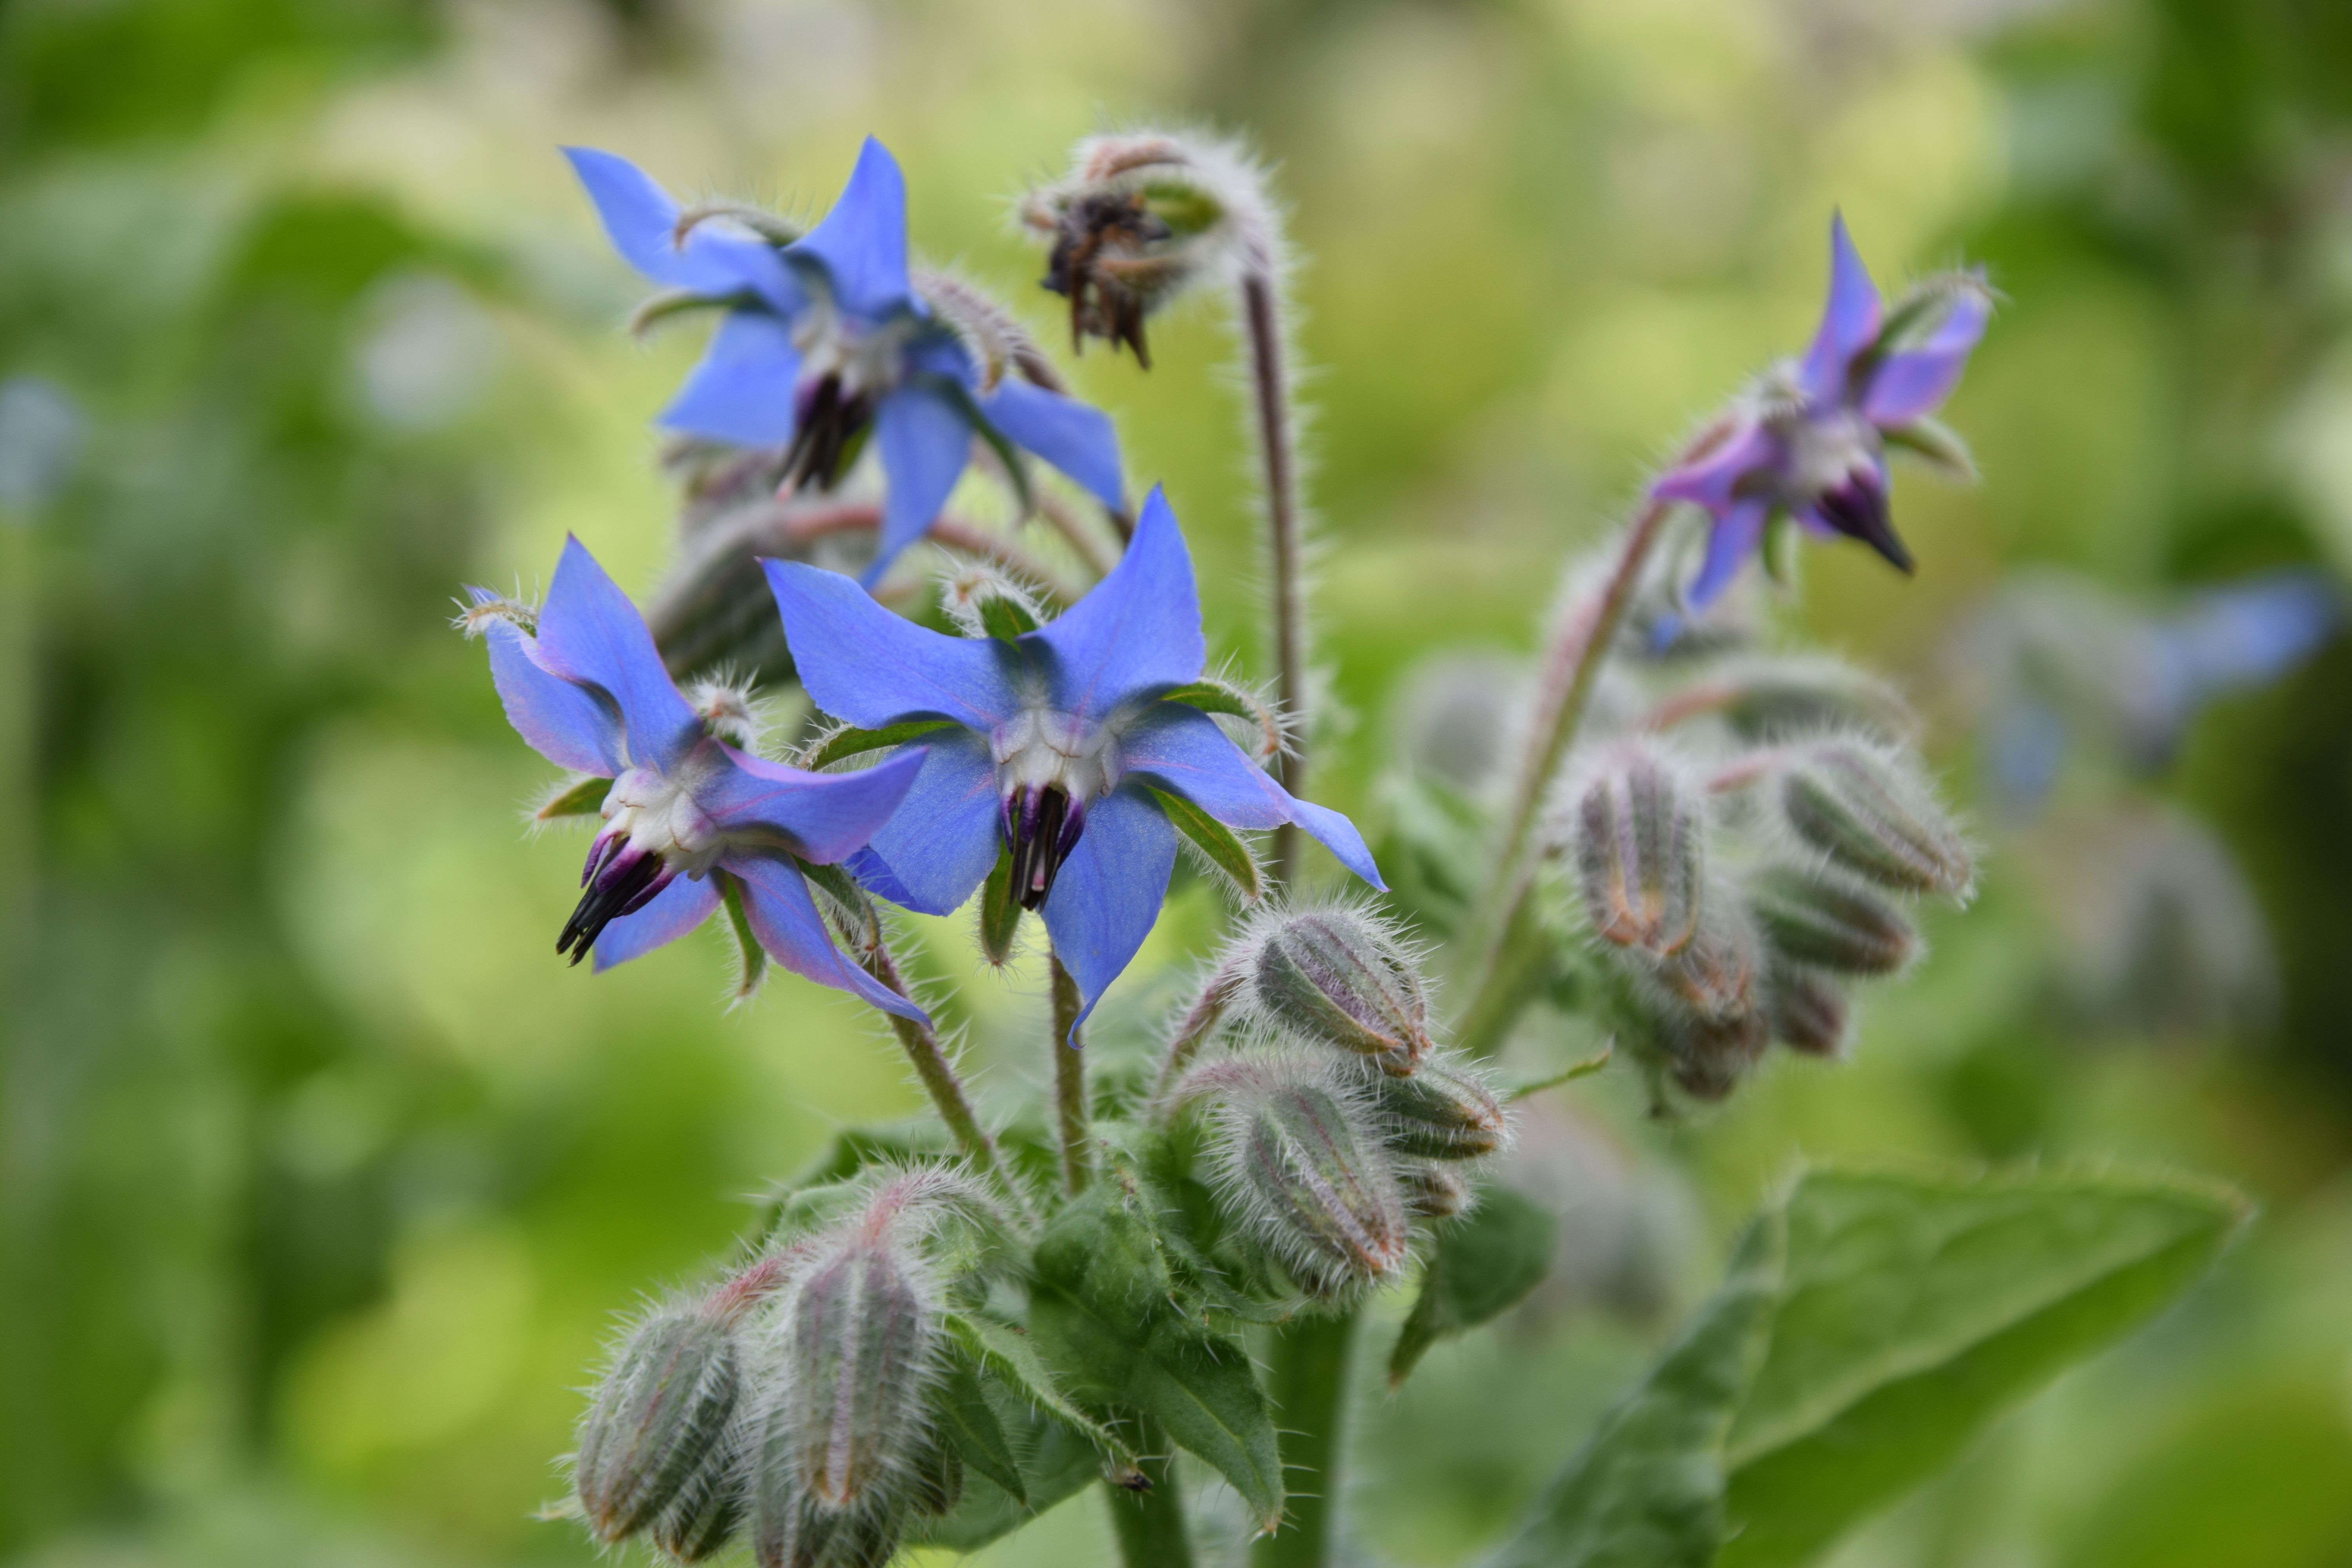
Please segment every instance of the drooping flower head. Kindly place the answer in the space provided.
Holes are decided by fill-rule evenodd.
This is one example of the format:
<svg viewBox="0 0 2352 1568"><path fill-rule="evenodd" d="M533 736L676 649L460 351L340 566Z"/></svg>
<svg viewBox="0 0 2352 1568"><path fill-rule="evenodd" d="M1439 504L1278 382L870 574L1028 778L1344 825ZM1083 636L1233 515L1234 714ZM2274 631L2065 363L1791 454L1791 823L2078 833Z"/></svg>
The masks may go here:
<svg viewBox="0 0 2352 1568"><path fill-rule="evenodd" d="M1369 883L1384 886L1360 836L1343 815L1293 798L1200 710L1167 696L1202 677L1206 652L1192 563L1174 516L1155 488L1123 560L1093 591L1060 618L1015 638L944 637L897 617L841 575L795 563L765 563L800 676L818 708L864 730L932 719L944 725L921 738L929 753L903 805L851 866L875 892L919 911L942 914L961 905L1009 852L1014 889L1025 908L1042 911L1056 954L1077 984L1087 1012L1129 963L1155 921L1171 875L1179 837L1158 796L1173 795L1232 827L1255 830L1296 823Z"/></svg>
<svg viewBox="0 0 2352 1568"><path fill-rule="evenodd" d="M727 308L704 359L661 416L663 425L688 435L746 447L785 447L786 483L830 489L845 474L870 435L887 481L880 542L869 584L933 522L965 468L975 433L1001 437L1053 465L1112 509L1125 506L1116 434L1101 412L996 367L984 378L964 342L912 286L908 263L905 184L894 158L869 137L839 201L814 228L797 239L761 235L724 217L698 222L636 166L612 153L577 147L566 150L617 251L650 280Z"/></svg>
<svg viewBox="0 0 2352 1568"><path fill-rule="evenodd" d="M923 753L914 750L866 773L814 774L751 756L720 740L672 681L637 611L577 540L567 541L544 605L533 618L479 588L467 623L488 637L493 679L509 720L527 742L557 765L613 781L583 874L583 896L560 934L557 951L576 962L593 951L598 972L661 946L699 925L731 890L760 947L785 968L908 1017L924 1016L911 1003L879 984L835 947L797 863L836 864L856 854L898 807L919 774Z"/></svg>
<svg viewBox="0 0 2352 1568"><path fill-rule="evenodd" d="M1832 220L1832 275L1822 321L1803 361L1776 366L1692 455L1653 485L1654 497L1698 504L1713 517L1705 560L1685 597L1694 608L1716 599L1761 543L1771 521L1785 516L1817 536L1859 539L1906 574L1914 561L1891 525L1885 450L1892 443L1965 469L1965 450L1928 417L1956 384L1990 316L1991 293L1978 272L1946 275L1920 284L1888 310L1838 217Z"/></svg>

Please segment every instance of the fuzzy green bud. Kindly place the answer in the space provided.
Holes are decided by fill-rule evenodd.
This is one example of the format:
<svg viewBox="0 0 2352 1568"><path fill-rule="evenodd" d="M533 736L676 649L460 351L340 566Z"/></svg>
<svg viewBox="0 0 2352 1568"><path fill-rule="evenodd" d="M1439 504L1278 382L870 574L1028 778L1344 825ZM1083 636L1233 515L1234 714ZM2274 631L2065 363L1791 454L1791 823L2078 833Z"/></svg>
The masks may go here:
<svg viewBox="0 0 2352 1568"><path fill-rule="evenodd" d="M1785 964L1775 965L1768 982L1766 1014L1773 1037L1802 1054L1834 1058L1843 1054L1850 1021L1850 1009L1846 996L1834 981L1822 974Z"/></svg>
<svg viewBox="0 0 2352 1568"><path fill-rule="evenodd" d="M1578 886L1593 929L1606 942L1661 955L1675 953L1692 940L1698 925L1706 837L1701 795L1658 757L1644 750L1625 752L1585 782L1574 799L1569 836Z"/></svg>
<svg viewBox="0 0 2352 1568"><path fill-rule="evenodd" d="M1890 751L1853 741L1808 747L1783 773L1780 790L1781 810L1790 826L1801 840L1867 880L1898 890L1962 896L1972 886L1973 864L1964 840L1907 763Z"/></svg>
<svg viewBox="0 0 2352 1568"><path fill-rule="evenodd" d="M1760 1011L1721 1020L1685 1020L1664 1031L1663 1039L1668 1072L1679 1088L1697 1099L1715 1101L1725 1098L1760 1058L1769 1043L1769 1027Z"/></svg>
<svg viewBox="0 0 2352 1568"><path fill-rule="evenodd" d="M728 1544L742 1523L745 1509L740 1471L731 1445L697 1472L648 1527L647 1536L665 1555L679 1563L694 1563L709 1558Z"/></svg>
<svg viewBox="0 0 2352 1568"><path fill-rule="evenodd" d="M1753 879L1748 889L1751 910L1767 942L1778 958L1838 973L1885 974L1899 970L1911 957L1917 942L1915 931L1904 915L1886 900L1860 888L1809 875L1794 867L1769 868Z"/></svg>
<svg viewBox="0 0 2352 1568"><path fill-rule="evenodd" d="M781 1413L788 1429L787 1454L806 1500L820 1510L841 1510L868 1500L897 1477L921 1443L925 1421L924 1392L932 1369L939 1324L915 1258L895 1244L886 1219L869 1216L850 1226L820 1252L794 1289L786 1312L785 1379Z"/></svg>
<svg viewBox="0 0 2352 1568"><path fill-rule="evenodd" d="M1462 1214L1470 1206L1472 1195L1468 1182L1453 1167L1422 1161L1410 1160L1398 1163L1397 1174L1410 1215L1423 1219L1444 1219Z"/></svg>
<svg viewBox="0 0 2352 1568"><path fill-rule="evenodd" d="M1699 1024L1721 1024L1746 1018L1757 1006L1763 957L1755 931L1748 920L1731 908L1711 908L1690 942L1676 952L1647 965L1645 971L1664 996L1671 1012ZM1721 906L1728 901L1719 898L1715 902Z"/></svg>
<svg viewBox="0 0 2352 1568"><path fill-rule="evenodd" d="M1382 1076L1373 1092L1383 1119L1385 1142L1392 1152L1417 1159L1452 1161L1474 1160L1497 1152L1509 1141L1509 1120L1498 1098L1466 1063L1440 1055L1425 1062L1410 1077Z"/></svg>
<svg viewBox="0 0 2352 1568"><path fill-rule="evenodd" d="M1376 1060L1390 1073L1410 1073L1433 1047L1427 1027L1427 996L1417 964L1386 924L1356 907L1341 906L1275 914L1260 923L1246 941L1243 965L1247 1004L1262 1021Z"/></svg>

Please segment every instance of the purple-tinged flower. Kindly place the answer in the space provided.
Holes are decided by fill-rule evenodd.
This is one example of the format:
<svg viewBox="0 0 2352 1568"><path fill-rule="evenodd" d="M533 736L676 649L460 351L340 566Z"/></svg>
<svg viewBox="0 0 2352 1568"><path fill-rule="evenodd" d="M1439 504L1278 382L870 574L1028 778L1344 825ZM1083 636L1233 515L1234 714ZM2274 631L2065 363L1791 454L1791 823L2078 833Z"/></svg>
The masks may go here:
<svg viewBox="0 0 2352 1568"><path fill-rule="evenodd" d="M1696 609L1715 600L1761 543L1771 521L1784 515L1816 535L1857 538L1906 574L1914 561L1891 524L1885 449L1890 442L1964 464L1956 442L1927 417L1948 396L1990 317L1991 293L1977 272L1948 275L1924 282L1888 310L1838 217L1832 223L1832 276L1822 324L1803 361L1777 366L1695 453L1653 485L1654 497L1698 504L1714 519L1704 563L1685 599Z"/></svg>
<svg viewBox="0 0 2352 1568"><path fill-rule="evenodd" d="M661 946L699 925L731 890L759 945L787 969L905 1016L922 1018L919 1008L880 984L835 949L796 862L835 864L857 853L899 805L921 770L923 752L912 751L866 773L817 774L754 758L717 738L668 677L639 613L576 539L567 541L544 606L531 622L483 589L471 590L478 611L467 621L488 637L493 680L510 721L528 742L559 766L613 780L583 875L583 894L557 942L575 963L593 950L598 972Z"/></svg>
<svg viewBox="0 0 2352 1568"><path fill-rule="evenodd" d="M1171 875L1179 838L1154 793L1180 796L1218 821L1243 830L1297 824L1372 886L1384 886L1360 834L1343 815L1293 798L1200 710L1166 696L1202 677L1206 653L1192 567L1176 520L1157 488L1147 500L1128 553L1091 593L1058 619L1014 639L949 637L912 625L884 609L844 576L799 563L765 562L800 676L819 709L868 731L925 719L949 721L922 739L929 753L904 804L851 867L875 892L919 911L942 914L962 904L1009 849L1017 897L1045 918L1056 955L1076 982L1086 1012L1129 962L1155 921Z"/></svg>
<svg viewBox="0 0 2352 1568"><path fill-rule="evenodd" d="M813 231L788 244L772 243L723 219L695 221L653 179L620 156L585 148L565 149L618 252L649 279L728 308L704 358L662 416L662 424L687 434L741 447L786 448L786 483L832 489L871 435L888 481L877 556L868 584L930 526L966 468L974 434L1002 438L1041 458L1115 510L1126 506L1117 437L1107 415L1007 373L987 384L964 342L916 292L908 272L905 184L891 153L869 136L839 201Z"/></svg>

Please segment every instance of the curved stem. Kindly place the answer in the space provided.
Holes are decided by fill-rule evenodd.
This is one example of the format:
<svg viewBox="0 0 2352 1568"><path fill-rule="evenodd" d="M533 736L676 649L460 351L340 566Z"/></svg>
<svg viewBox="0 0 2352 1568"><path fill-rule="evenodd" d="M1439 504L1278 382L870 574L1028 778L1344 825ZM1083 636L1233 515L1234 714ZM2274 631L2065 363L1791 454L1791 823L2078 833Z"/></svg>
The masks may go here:
<svg viewBox="0 0 2352 1568"><path fill-rule="evenodd" d="M913 1065L919 1078L965 1157L997 1184L1025 1218L1029 1212L1026 1197L1005 1164L998 1146L980 1121L932 1026L894 1014L887 1014L893 1031ZM886 942L878 939L856 952L858 962L876 980L898 995L911 999L910 992Z"/></svg>
<svg viewBox="0 0 2352 1568"><path fill-rule="evenodd" d="M1076 1029L1082 1005L1077 986L1058 958L1049 954L1052 1000L1052 1037L1048 1046L1053 1057L1057 1131L1066 1190L1074 1195L1085 1190L1092 1174L1083 1043Z"/></svg>
<svg viewBox="0 0 2352 1568"><path fill-rule="evenodd" d="M1105 1489L1124 1568L1191 1568L1192 1555L1183 1500L1172 1455L1143 1458L1139 1468L1151 1485L1141 1492L1107 1484ZM1157 1449L1164 1447L1163 1435L1151 1424L1146 1422L1139 1435L1139 1446Z"/></svg>
<svg viewBox="0 0 2352 1568"><path fill-rule="evenodd" d="M1276 775L1292 794L1303 797L1309 730L1303 570L1303 522L1298 497L1290 385L1278 284L1268 270L1253 268L1241 279L1241 301L1254 413L1263 469L1270 562L1270 590L1277 698L1292 726L1293 747L1276 764ZM1297 883L1302 839L1295 826L1286 823L1276 829L1272 855L1276 874L1286 887Z"/></svg>
<svg viewBox="0 0 2352 1568"><path fill-rule="evenodd" d="M1181 1018L1169 1045L1168 1053L1154 1090L1154 1101L1162 1101L1222 1021L1240 984L1240 974L1230 962L1217 969L1204 984L1202 992Z"/></svg>
<svg viewBox="0 0 2352 1568"><path fill-rule="evenodd" d="M1299 1318L1282 1327L1273 1337L1267 1386L1281 1422L1280 1454L1287 1491L1282 1530L1253 1543L1252 1568L1325 1568L1334 1558L1344 1477L1342 1459L1349 1380L1358 1315L1352 1309L1335 1315Z"/></svg>

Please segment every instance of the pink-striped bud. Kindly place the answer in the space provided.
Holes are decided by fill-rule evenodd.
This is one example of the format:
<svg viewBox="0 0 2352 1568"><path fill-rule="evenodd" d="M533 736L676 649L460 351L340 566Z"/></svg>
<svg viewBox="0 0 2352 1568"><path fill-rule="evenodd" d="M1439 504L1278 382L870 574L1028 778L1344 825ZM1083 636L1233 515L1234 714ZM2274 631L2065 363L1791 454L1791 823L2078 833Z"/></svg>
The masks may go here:
<svg viewBox="0 0 2352 1568"><path fill-rule="evenodd" d="M1656 754L1644 749L1625 748L1584 781L1575 795L1568 830L1579 889L1594 931L1607 942L1663 956L1677 953L1692 940L1698 927L1705 868L1706 829L1702 795Z"/></svg>
<svg viewBox="0 0 2352 1568"><path fill-rule="evenodd" d="M1410 1077L1381 1076L1373 1091L1384 1121L1385 1142L1393 1152L1415 1159L1446 1161L1474 1160L1498 1152L1510 1138L1509 1118L1497 1097L1469 1063L1448 1053L1432 1057Z"/></svg>
<svg viewBox="0 0 2352 1568"><path fill-rule="evenodd" d="M1265 1024L1374 1059L1389 1073L1409 1074L1431 1048L1426 991L1415 959L1387 924L1361 909L1343 905L1276 913L1259 922L1246 941L1241 967L1249 1007Z"/></svg>

